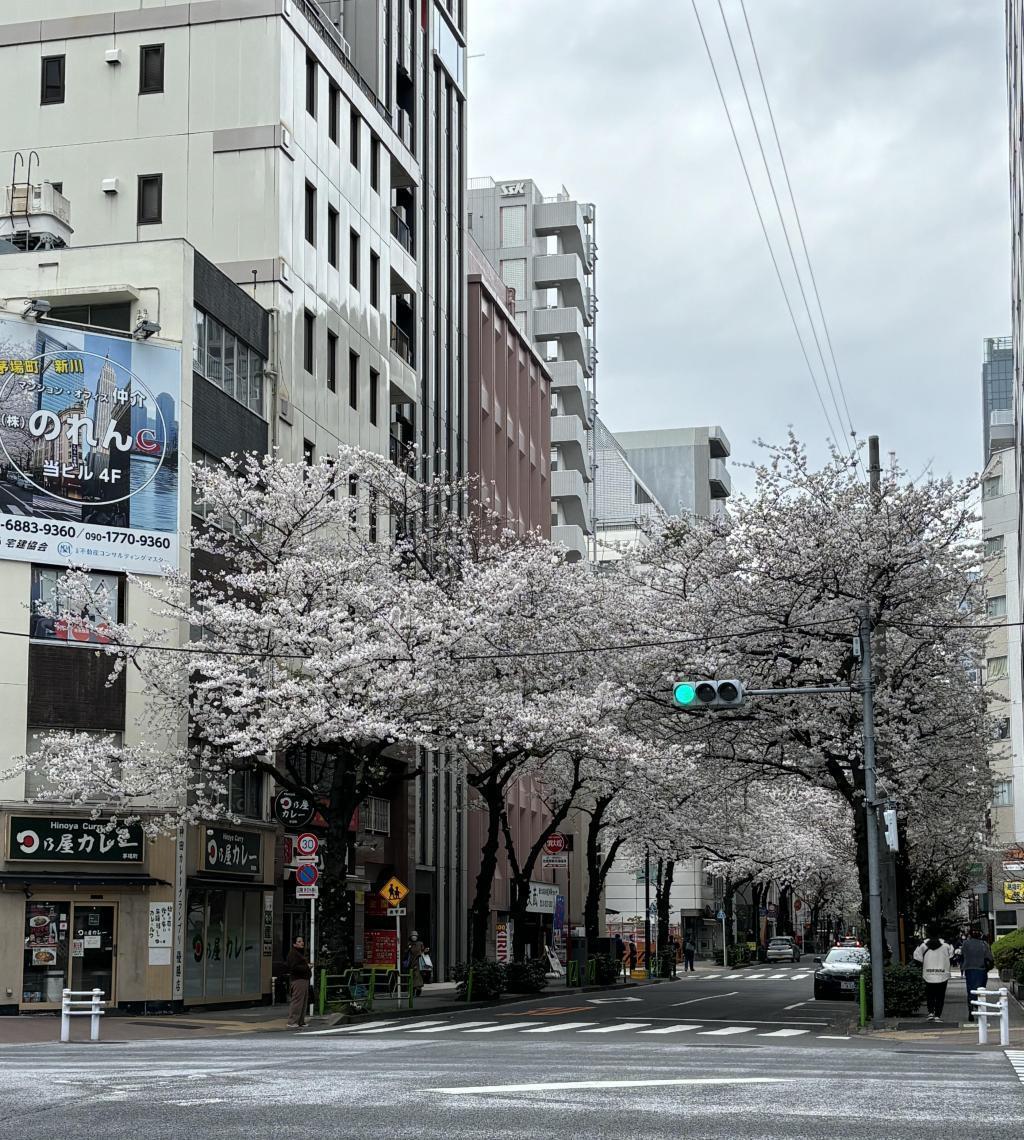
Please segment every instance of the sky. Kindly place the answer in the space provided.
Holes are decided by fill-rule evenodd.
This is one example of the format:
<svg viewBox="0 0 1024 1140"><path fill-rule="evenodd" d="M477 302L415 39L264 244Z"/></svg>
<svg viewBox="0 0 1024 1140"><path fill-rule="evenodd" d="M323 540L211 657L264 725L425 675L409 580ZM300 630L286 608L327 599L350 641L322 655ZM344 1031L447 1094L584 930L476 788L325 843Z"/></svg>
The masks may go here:
<svg viewBox="0 0 1024 1140"><path fill-rule="evenodd" d="M562 189L598 206L598 411L612 431L719 423L731 441L734 485L748 486L750 476L736 465L758 457L755 440L782 441L790 425L820 459L829 433L780 290L689 0L471 0L469 14L469 104L469 175L535 179L547 196ZM793 186L854 428L860 437L879 434L883 457L894 450L910 474L966 475L981 467L981 365L985 337L1009 335L1010 245L1003 0L746 0L746 8ZM808 326L716 0L697 3L794 307ZM781 199L789 209L739 0L722 0ZM838 421L810 333L804 335L832 421ZM786 214L798 257L799 239L790 213Z"/></svg>

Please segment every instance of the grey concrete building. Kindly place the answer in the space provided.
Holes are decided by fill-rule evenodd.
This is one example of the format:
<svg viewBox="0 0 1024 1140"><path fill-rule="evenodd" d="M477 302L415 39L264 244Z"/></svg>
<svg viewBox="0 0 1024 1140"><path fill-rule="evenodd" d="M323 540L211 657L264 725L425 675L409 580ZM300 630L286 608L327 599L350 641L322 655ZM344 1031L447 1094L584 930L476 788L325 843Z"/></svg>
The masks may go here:
<svg viewBox="0 0 1024 1140"><path fill-rule="evenodd" d="M600 418L596 416L594 429L597 466L597 515L594 523L598 563L617 560L625 548L644 541L659 519L667 514L654 493L633 467L621 443Z"/></svg>
<svg viewBox="0 0 1024 1140"><path fill-rule="evenodd" d="M982 367L982 416L984 444L983 454L986 463L993 448L993 424L996 425L996 443L1001 447L1012 441L1013 409L1013 337L986 338L984 345L984 357ZM1005 413L994 418L992 413Z"/></svg>
<svg viewBox="0 0 1024 1140"><path fill-rule="evenodd" d="M565 545L573 559L590 557L594 510L594 442L591 436L595 404L597 351L596 346L596 211L593 204L575 201L564 188L556 197L546 197L531 179L496 180L486 177L469 180L468 221L474 239L509 288L515 290L515 321L541 352L552 378L551 466L552 539Z"/></svg>
<svg viewBox="0 0 1024 1140"><path fill-rule="evenodd" d="M732 449L723 430L717 426L676 428L614 433L630 465L668 514L686 513L710 518L725 511L725 500L731 495L731 479L725 462Z"/></svg>

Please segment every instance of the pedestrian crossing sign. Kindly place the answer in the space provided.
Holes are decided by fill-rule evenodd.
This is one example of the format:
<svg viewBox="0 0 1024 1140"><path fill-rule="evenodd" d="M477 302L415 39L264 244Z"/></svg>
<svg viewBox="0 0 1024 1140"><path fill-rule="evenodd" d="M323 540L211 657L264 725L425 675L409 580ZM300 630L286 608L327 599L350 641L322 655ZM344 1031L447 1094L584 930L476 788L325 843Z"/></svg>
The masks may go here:
<svg viewBox="0 0 1024 1140"><path fill-rule="evenodd" d="M392 877L379 892L391 907L397 907L408 894L410 889L395 876Z"/></svg>

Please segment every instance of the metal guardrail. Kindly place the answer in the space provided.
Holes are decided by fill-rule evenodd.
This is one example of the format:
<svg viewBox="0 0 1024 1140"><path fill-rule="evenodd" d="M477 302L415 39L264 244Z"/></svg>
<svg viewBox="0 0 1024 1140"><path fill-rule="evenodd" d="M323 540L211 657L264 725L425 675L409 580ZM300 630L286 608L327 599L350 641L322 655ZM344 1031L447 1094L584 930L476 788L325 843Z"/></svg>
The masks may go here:
<svg viewBox="0 0 1024 1140"><path fill-rule="evenodd" d="M410 1009L415 1008L415 995L411 972L405 971L400 973L391 967L354 967L340 974L330 974L325 970L320 971L317 987L315 1006L319 1015L323 1016L331 1003L349 1003L367 1012L372 1012L377 1001L393 997L398 1004L406 1004Z"/></svg>
<svg viewBox="0 0 1024 1140"><path fill-rule="evenodd" d="M390 347L412 367L416 367L411 339L400 329L396 323L392 321L391 328Z"/></svg>
<svg viewBox="0 0 1024 1140"><path fill-rule="evenodd" d="M100 1038L100 1019L103 1015L106 1002L102 1000L104 992L96 987L90 991L75 991L65 988L62 992L60 1043L70 1042L70 1018L77 1016L90 1016L90 1041L98 1042Z"/></svg>
<svg viewBox="0 0 1024 1140"><path fill-rule="evenodd" d="M411 228L393 206L391 212L390 228L391 232L407 252L414 256L414 246Z"/></svg>
<svg viewBox="0 0 1024 1140"><path fill-rule="evenodd" d="M971 1002L971 1008L978 1017L979 1044L988 1044L988 1021L992 1011L996 1011L999 1022L1000 1045L1004 1047L1009 1046L1009 1015L1008 992L1007 987L1002 987L997 991L980 989L973 991L974 998ZM997 998L991 1003L987 998Z"/></svg>

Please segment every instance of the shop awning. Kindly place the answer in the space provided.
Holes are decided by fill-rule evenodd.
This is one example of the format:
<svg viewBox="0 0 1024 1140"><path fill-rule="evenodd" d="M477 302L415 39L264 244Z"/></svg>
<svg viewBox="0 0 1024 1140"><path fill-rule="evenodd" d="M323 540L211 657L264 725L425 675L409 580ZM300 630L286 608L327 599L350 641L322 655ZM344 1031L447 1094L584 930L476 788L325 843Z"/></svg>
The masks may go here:
<svg viewBox="0 0 1024 1140"><path fill-rule="evenodd" d="M22 872L0 872L0 886L20 887L30 885L67 886L105 886L136 886L140 887L155 886L171 886L169 882L154 877L104 872L66 872L62 873L42 871L26 870Z"/></svg>

